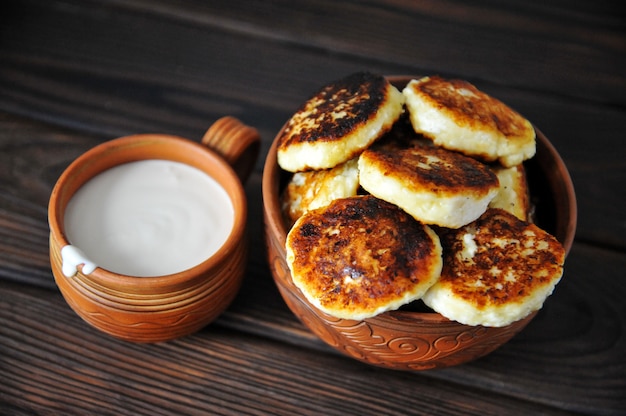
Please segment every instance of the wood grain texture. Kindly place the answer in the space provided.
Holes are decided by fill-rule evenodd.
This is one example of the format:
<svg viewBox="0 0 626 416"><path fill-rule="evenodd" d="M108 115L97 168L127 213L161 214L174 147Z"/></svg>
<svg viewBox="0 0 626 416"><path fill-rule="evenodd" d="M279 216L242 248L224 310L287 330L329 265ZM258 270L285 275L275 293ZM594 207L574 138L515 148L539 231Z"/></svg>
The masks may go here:
<svg viewBox="0 0 626 416"><path fill-rule="evenodd" d="M560 414L621 415L626 407L626 280L626 243L624 134L626 127L626 24L616 1L422 1L385 0L343 1L232 0L228 2L148 0L7 0L0 8L0 414L9 414L484 414ZM443 370L407 374L371 367L338 354L311 334L288 310L273 283L265 257L262 216L261 178L263 159L274 135L303 100L323 83L363 68L385 74L439 74L467 79L517 109L545 133L562 155L574 180L579 206L578 233L561 282L535 320L508 344L479 361ZM102 141L128 134L150 132L177 134L197 141L215 119L228 114L258 128L263 139L260 159L246 187L252 252L242 290L227 311L213 324L194 335L173 342L151 345L126 344L99 333L82 322L65 303L54 284L48 258L47 202L56 179L75 157Z"/></svg>
<svg viewBox="0 0 626 416"><path fill-rule="evenodd" d="M184 1L178 2L137 0L132 2L112 0L104 2L93 2L98 14L106 13L111 21L117 13L148 13L164 20L187 24L192 27L211 27L259 39L268 39L324 52L349 55L353 59L373 60L426 69L430 72L463 73L466 77L496 81L517 86L558 92L569 91L568 95L606 99L612 96L612 101L624 103L622 93L626 85L619 75L620 65L624 66L625 59L613 59L625 51L623 33L624 23L619 14L618 3L609 1L599 2L592 7L586 2L568 2L565 14L557 1L529 4L479 1L468 4L458 1L430 1L414 2L403 0L364 2L345 2L321 1L311 2L240 0L225 2ZM485 65L485 62L506 62L507 66ZM593 82L580 83L580 76L593 78ZM455 62L455 68L450 68L445 62Z"/></svg>
<svg viewBox="0 0 626 416"><path fill-rule="evenodd" d="M483 385L475 379L466 385L430 377L427 373L402 373L370 367L335 355L297 347L288 347L266 338L251 338L214 324L194 336L162 344L130 344L107 337L87 326L68 309L58 293L44 292L40 289L18 290L10 284L0 284L0 319L6 323L0 331L0 344L5 352L0 358L4 381L0 390L5 397L12 397L11 407L71 414L183 414L187 413L236 414L406 414L408 408L427 414L436 413L445 402L449 414L500 414L508 409L535 414L566 414L559 407L575 409L576 403L561 403L552 398L554 405L516 398L513 393L517 368L512 368L505 379L498 380L485 373L499 388ZM475 373L480 376L480 365ZM483 387L490 389L486 395Z"/></svg>

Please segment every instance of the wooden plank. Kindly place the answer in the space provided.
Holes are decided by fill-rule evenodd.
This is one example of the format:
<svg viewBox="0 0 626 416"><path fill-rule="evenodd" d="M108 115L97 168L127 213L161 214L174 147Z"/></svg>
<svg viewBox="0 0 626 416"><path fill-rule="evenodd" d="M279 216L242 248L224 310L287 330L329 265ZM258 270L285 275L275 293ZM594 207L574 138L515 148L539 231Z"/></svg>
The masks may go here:
<svg viewBox="0 0 626 416"><path fill-rule="evenodd" d="M297 45L324 53L350 56L352 60L378 61L428 72L442 72L530 89L538 89L623 104L626 82L622 75L626 62L623 56L626 48L623 24L615 2L569 2L565 14L559 1L550 1L534 4L473 2L468 5L453 1L414 2L402 0L370 2L335 2L326 0L311 2L237 0L226 3L193 1L177 2L136 0L131 2L112 0L107 2L92 2L92 14L115 24L114 15L128 14L153 15L164 20L166 24L178 24L187 27L201 27L240 33L251 38ZM76 13L81 3L70 3L70 7L64 6L64 11ZM136 41L149 40L148 35L142 33Z"/></svg>
<svg viewBox="0 0 626 416"><path fill-rule="evenodd" d="M186 2L173 8L169 2L46 3L15 6L17 16L6 15L1 35L8 40L1 44L6 69L2 77L19 86L30 87L11 98L25 100L31 92L43 89L52 96L64 92L55 101L59 107L87 86L94 102L86 108L73 110L110 112L108 122L112 125L139 100L152 102L150 109L155 116L184 126L198 110L230 108L236 113L238 103L229 100L253 101L266 110L276 108L276 100L289 100L292 107L321 83L359 69L368 69L385 73L444 73L486 84L515 86L521 90L553 92L556 96L585 97L601 102L623 104L626 81L623 75L625 38L620 28L620 20L599 5L596 13L569 8L569 15L556 17L550 7L528 8L523 13L505 4L491 14L480 13L482 5L460 7L462 15L446 17L447 3L434 3L422 9L411 1L401 5L383 4L364 5L341 2L314 2L305 6L290 2L246 2L217 6L212 2ZM42 115L41 100L29 101L32 112ZM52 80L48 85L38 84L43 73ZM319 15L322 24L304 18ZM146 128L138 116L135 128ZM423 58L426 53L440 54L435 58ZM168 107L178 108L182 113L170 113ZM403 35L403 41L393 43L397 35ZM469 59L474 61L468 69L463 63ZM515 30L503 27L513 21ZM367 45L367 50L357 53L361 45ZM156 45L155 39L168 39ZM432 21L440 26L431 29ZM399 58L407 55L408 63ZM146 17L157 14L153 21Z"/></svg>
<svg viewBox="0 0 626 416"><path fill-rule="evenodd" d="M0 282L0 320L5 323L0 329L0 369L4 377L0 387L0 402L23 412L46 412L129 415L187 413L232 414L381 414L398 415L417 410L422 413L433 414L445 408L448 414L471 415L495 415L507 413L512 409L519 413L559 415L567 413L555 407L539 404L525 392L505 389L500 393L482 390L479 379L464 387L451 380L437 380L424 373L403 373L368 366L343 357L277 343L268 339L245 336L214 325L206 328L199 333L176 341L150 345L126 343L103 335L88 327L70 311L57 293L35 289L26 290ZM579 402L559 403L573 409L584 409ZM611 411L606 397L597 410ZM510 373L507 380L516 378Z"/></svg>

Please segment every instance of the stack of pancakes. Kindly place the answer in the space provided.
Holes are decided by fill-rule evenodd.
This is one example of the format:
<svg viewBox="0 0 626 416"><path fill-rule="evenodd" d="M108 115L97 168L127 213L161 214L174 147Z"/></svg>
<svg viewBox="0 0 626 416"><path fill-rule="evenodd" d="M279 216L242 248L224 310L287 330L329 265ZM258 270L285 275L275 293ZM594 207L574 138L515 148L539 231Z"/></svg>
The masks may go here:
<svg viewBox="0 0 626 416"><path fill-rule="evenodd" d="M558 240L531 223L527 183L522 162L535 155L535 131L531 124L515 111L465 81L428 77L410 81L401 92L382 76L368 73L356 73L322 87L293 115L279 136L277 154L279 167L294 174L281 196L284 216L290 228L286 243L287 258L293 281L310 303L329 315L346 319L362 320L420 299L429 307L448 318L468 325L505 326L540 308L561 278L565 253Z"/></svg>

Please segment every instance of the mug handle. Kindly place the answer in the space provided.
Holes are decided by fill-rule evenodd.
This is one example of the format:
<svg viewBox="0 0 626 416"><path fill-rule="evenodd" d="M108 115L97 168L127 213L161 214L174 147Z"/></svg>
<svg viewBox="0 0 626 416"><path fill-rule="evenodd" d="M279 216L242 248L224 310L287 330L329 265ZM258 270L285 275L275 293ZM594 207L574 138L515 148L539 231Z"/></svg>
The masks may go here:
<svg viewBox="0 0 626 416"><path fill-rule="evenodd" d="M244 185L254 167L260 150L260 135L256 129L246 125L239 120L231 116L226 116L215 121L203 136L201 143L216 152L226 160L234 170Z"/></svg>

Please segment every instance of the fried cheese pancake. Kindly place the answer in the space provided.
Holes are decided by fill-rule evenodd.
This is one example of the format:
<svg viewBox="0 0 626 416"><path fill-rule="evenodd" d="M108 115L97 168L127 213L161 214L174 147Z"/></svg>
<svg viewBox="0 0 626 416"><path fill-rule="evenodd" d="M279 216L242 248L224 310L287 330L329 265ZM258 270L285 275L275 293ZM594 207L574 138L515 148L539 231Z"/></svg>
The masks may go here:
<svg viewBox="0 0 626 416"><path fill-rule="evenodd" d="M497 195L499 184L498 179L489 167L469 157L437 147L416 144L408 148L398 149L387 147L370 148L360 155L358 163L360 184L365 190L383 200L395 204L423 223L452 228L458 228L478 218L487 209L488 203Z"/></svg>
<svg viewBox="0 0 626 416"><path fill-rule="evenodd" d="M331 168L356 156L390 129L403 112L404 97L402 93L382 76L368 73L356 73L327 85L306 101L300 109L291 117L282 133L278 138L277 160L282 169L292 172Z"/></svg>
<svg viewBox="0 0 626 416"><path fill-rule="evenodd" d="M499 327L508 325L541 308L562 276L565 253L563 247L554 237L532 224L519 220L513 215L501 209L488 209L477 221L457 230L440 230L439 234L444 254L444 264L441 276L422 298L426 305L449 319L465 324Z"/></svg>
<svg viewBox="0 0 626 416"><path fill-rule="evenodd" d="M518 113L502 102L479 90L473 85L463 80L448 80L435 76L410 81L403 90L412 125L416 132L423 134L433 140L436 145L488 161L499 161L504 167L510 167L534 156L536 149L536 135L532 124Z"/></svg>
<svg viewBox="0 0 626 416"><path fill-rule="evenodd" d="M524 167L520 164L509 168L498 166L493 167L492 169L498 178L500 185L498 193L488 205L489 208L501 208L511 213L521 220L528 221L530 216L530 202L529 191Z"/></svg>
<svg viewBox="0 0 626 416"><path fill-rule="evenodd" d="M357 157L346 162L329 169L317 170L294 173L282 194L282 206L283 214L290 227L301 216L310 210L325 206L335 199L356 196L359 186Z"/></svg>
<svg viewBox="0 0 626 416"><path fill-rule="evenodd" d="M370 195L333 200L328 206L310 211L299 218L288 234L286 245L287 258L293 281L312 305L332 316L345 319L362 320L399 307L421 297L440 275L442 264L442 254L439 238L431 228L416 221L409 215L397 207Z"/></svg>

